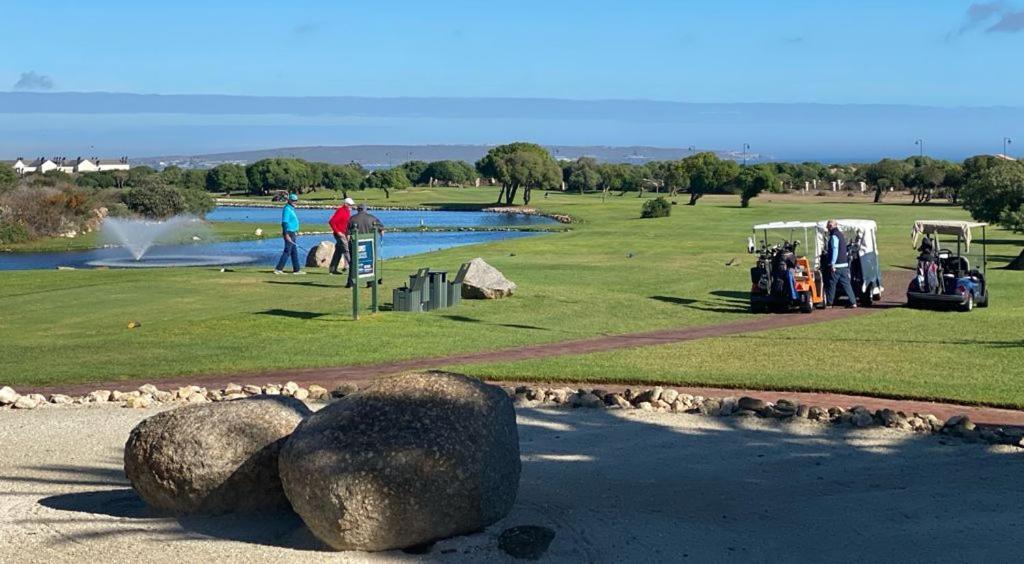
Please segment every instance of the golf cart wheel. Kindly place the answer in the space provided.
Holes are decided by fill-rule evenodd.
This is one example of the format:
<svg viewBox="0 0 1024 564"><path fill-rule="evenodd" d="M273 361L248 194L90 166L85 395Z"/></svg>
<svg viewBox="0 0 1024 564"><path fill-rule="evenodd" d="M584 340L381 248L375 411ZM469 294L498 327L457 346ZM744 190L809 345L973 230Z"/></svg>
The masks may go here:
<svg viewBox="0 0 1024 564"><path fill-rule="evenodd" d="M801 313L807 314L812 313L813 309L813 305L811 296L810 292L805 292L800 295L800 301L799 308Z"/></svg>
<svg viewBox="0 0 1024 564"><path fill-rule="evenodd" d="M981 298L977 301L976 306L980 308L987 308L989 305L989 295L987 291L980 297Z"/></svg>
<svg viewBox="0 0 1024 564"><path fill-rule="evenodd" d="M969 312L973 310L975 303L974 297L973 293L968 292L965 302L960 306L960 310L964 312Z"/></svg>

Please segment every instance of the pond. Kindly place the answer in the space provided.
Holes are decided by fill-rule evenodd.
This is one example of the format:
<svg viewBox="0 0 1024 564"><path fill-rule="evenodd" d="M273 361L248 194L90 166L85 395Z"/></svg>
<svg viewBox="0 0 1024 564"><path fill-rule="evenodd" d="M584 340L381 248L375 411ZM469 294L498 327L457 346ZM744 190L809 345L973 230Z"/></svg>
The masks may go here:
<svg viewBox="0 0 1024 564"><path fill-rule="evenodd" d="M388 258L406 256L466 245L535 236L542 233L519 231L442 231L438 232L397 232L384 234L381 246L381 257ZM280 255L283 245L279 236L265 239L235 242L214 242L179 245L156 245L145 254L146 259L183 256L206 257L233 257L236 263L260 266L272 266ZM543 217L482 212L382 211L377 216L389 227L416 226L422 218L427 226L494 228L543 224L555 221ZM51 269L61 266L76 267L88 267L89 262L108 259L122 259L130 256L129 250L122 248L106 248L83 251L32 253L0 253L0 270ZM248 221L274 223L279 222L280 210L271 208L218 208L206 218L224 221ZM324 240L334 240L328 233L299 236L300 256L304 260L309 248ZM305 229L318 230L318 226L312 223L319 217L327 217L331 210L301 210L307 214Z"/></svg>
<svg viewBox="0 0 1024 564"><path fill-rule="evenodd" d="M521 214L471 211L409 210L370 210L387 228L419 227L488 228L519 227L557 224L556 220L544 216ZM245 222L280 224L282 211L280 207L239 207L219 206L205 217L210 221ZM296 208L303 230L311 231L328 228L326 224L335 210Z"/></svg>

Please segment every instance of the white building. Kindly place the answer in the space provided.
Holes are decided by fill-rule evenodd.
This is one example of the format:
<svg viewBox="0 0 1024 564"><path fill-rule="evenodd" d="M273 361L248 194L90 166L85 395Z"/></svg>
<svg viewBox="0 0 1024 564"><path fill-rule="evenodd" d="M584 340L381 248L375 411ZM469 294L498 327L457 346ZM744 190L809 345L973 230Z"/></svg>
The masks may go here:
<svg viewBox="0 0 1024 564"><path fill-rule="evenodd" d="M131 167L126 156L118 159L81 158L69 159L62 157L49 158L41 157L32 161L26 161L20 157L13 164L14 171L20 175L31 173L45 173L55 169L69 174L104 171L127 170Z"/></svg>

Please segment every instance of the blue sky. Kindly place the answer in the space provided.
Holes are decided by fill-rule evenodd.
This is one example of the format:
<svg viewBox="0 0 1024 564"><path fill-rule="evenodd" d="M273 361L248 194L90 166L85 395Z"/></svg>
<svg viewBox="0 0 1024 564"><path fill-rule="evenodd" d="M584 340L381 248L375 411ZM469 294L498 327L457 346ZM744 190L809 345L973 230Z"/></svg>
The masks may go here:
<svg viewBox="0 0 1024 564"><path fill-rule="evenodd" d="M92 0L88 3L48 0L44 9L35 1L7 0L0 30L0 89L273 95L549 97L580 99L647 99L704 102L896 103L947 106L1020 105L1024 73L1018 72L1024 37L1024 0L984 3L947 0L779 1L533 1L503 2L455 1L223 1L129 2Z"/></svg>

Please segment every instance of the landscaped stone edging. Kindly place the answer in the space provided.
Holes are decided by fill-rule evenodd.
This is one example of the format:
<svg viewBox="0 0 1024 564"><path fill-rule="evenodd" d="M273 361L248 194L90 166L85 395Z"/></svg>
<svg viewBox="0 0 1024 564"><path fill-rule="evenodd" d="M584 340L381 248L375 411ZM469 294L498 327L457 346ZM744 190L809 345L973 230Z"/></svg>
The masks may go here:
<svg viewBox="0 0 1024 564"><path fill-rule="evenodd" d="M752 417L783 420L800 419L828 425L862 428L885 427L912 433L951 435L970 441L1024 447L1024 428L977 427L967 415L955 415L943 421L929 413L907 413L890 409L870 410L862 406L813 406L782 398L773 403L747 396L710 397L696 396L660 386L638 390L627 389L620 393L607 392L599 388L577 389L566 387L551 388L522 385L503 388L517 407L541 407L638 410L642 411L687 413L716 417ZM149 383L130 391L97 390L81 396L29 394L21 395L8 386L0 387L0 409L26 410L72 405L106 404L139 409L176 404L226 401L258 395L281 395L312 402L329 402L358 391L355 384L343 384L332 390L314 384L304 387L290 381L283 384L247 385L229 384L221 390L191 385L164 391Z"/></svg>

